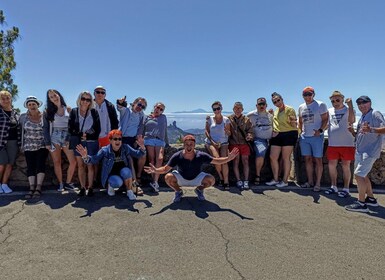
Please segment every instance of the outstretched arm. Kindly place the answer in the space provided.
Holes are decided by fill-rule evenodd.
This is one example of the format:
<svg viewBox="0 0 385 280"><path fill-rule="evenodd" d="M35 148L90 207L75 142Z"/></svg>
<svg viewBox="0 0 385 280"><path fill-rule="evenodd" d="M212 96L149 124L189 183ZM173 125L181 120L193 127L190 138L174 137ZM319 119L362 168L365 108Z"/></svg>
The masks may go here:
<svg viewBox="0 0 385 280"><path fill-rule="evenodd" d="M236 158L239 153L239 149L238 148L234 148L229 154L227 157L212 158L214 159L211 162L211 164L223 164L228 162Z"/></svg>
<svg viewBox="0 0 385 280"><path fill-rule="evenodd" d="M168 172L173 168L167 165L162 166L157 168L152 164L150 162L149 166L144 166L144 171L149 174L164 174Z"/></svg>

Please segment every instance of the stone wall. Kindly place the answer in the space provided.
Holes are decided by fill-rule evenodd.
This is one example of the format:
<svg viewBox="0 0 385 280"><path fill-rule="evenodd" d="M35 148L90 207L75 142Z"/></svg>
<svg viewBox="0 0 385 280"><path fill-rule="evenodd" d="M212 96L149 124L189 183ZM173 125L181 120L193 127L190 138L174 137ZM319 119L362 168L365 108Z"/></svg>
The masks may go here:
<svg viewBox="0 0 385 280"><path fill-rule="evenodd" d="M292 157L292 162L293 162L289 180L301 183L306 182L306 175L304 162L300 154L299 147L296 147ZM28 186L28 183L26 173L26 162L23 154L20 154L17 160L11 177L10 184L12 186ZM381 154L381 158L376 161L371 172L370 172L369 177L374 185L385 185L385 150ZM46 177L43 185L58 185L53 169L53 164L50 155L47 160ZM267 155L261 174L263 181L269 181L272 177L269 160ZM166 149L164 162L167 162L170 157L178 150L183 148L181 144L174 144ZM323 157L324 169L322 179L322 184L326 186L330 184L327 160L325 156ZM255 156L250 156L250 179L253 181L255 177ZM213 165L205 165L203 168L205 172L212 173L217 179L218 177ZM229 163L230 177L230 182L235 182L235 177L232 168L232 162ZM341 168L338 164L337 170L339 175L338 177L339 183L342 183L342 173ZM68 165L64 159L63 164L63 173L65 176ZM150 180L150 175L144 174L142 179L145 183ZM206 151L204 145L197 145L198 150ZM74 182L77 182L77 173L75 173ZM327 139L325 142L325 152L327 145ZM164 180L162 175L160 180ZM353 162L351 168L353 171ZM64 153L62 158L65 159ZM352 179L352 183L354 183L353 178Z"/></svg>

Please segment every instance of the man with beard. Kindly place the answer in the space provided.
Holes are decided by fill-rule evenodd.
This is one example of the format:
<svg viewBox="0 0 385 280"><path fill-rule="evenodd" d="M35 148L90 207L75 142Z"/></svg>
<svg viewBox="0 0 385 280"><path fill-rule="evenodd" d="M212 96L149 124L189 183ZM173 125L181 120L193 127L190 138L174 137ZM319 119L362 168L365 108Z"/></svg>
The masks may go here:
<svg viewBox="0 0 385 280"><path fill-rule="evenodd" d="M205 200L204 189L215 184L215 178L210 174L201 171L202 165L206 163L215 164L223 164L232 160L237 156L239 152L238 148L234 148L227 157L214 158L207 153L195 150L195 137L192 135L186 135L183 139L184 149L175 153L170 159L166 165L157 168L153 165L145 166L144 169L149 174L154 173L163 174L167 173L165 177L166 184L172 188L175 192L175 196L172 202L178 202L182 199L183 193L181 186L197 186L194 191L196 193L198 200L203 201ZM173 170L172 172L168 173L173 167L177 167L177 170Z"/></svg>

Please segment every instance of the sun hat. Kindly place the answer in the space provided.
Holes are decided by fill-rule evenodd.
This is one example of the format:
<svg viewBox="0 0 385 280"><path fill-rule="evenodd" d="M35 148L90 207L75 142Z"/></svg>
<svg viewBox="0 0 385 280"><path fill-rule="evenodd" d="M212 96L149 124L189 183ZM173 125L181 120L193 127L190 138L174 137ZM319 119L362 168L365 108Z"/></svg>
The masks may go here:
<svg viewBox="0 0 385 280"><path fill-rule="evenodd" d="M25 101L24 103L24 107L27 108L28 108L27 105L29 102L34 102L39 106L37 107L41 107L43 104L44 103L36 98L38 97L32 96L28 96Z"/></svg>
<svg viewBox="0 0 385 280"><path fill-rule="evenodd" d="M329 98L331 99L331 98L335 97L339 97L344 98L344 96L341 92L336 90L336 91L333 92Z"/></svg>

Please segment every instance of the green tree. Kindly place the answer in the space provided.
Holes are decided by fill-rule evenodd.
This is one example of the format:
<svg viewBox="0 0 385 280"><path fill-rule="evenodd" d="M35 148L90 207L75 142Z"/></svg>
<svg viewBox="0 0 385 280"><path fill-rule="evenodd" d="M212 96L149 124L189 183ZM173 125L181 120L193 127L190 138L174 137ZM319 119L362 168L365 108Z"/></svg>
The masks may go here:
<svg viewBox="0 0 385 280"><path fill-rule="evenodd" d="M7 30L3 30L5 23L5 17L2 10L0 10L0 26L1 30L0 31L0 90L4 89L9 91L12 94L13 98L17 97L18 90L17 86L13 82L13 78L11 72L16 67L16 63L14 59L14 45L15 41L19 38L19 30L17 27L13 27Z"/></svg>

